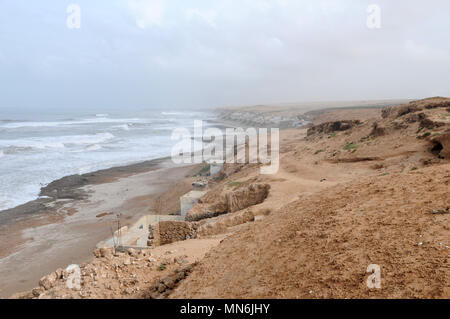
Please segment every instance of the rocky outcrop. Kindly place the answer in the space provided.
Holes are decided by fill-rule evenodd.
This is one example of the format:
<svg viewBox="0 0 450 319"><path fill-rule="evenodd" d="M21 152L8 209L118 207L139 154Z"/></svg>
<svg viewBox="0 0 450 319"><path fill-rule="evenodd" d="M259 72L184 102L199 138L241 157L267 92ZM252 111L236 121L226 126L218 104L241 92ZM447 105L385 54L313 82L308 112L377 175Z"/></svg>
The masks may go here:
<svg viewBox="0 0 450 319"><path fill-rule="evenodd" d="M427 109L442 108L446 107L444 108L450 107L450 101L442 101L444 102L432 103L428 104L424 107Z"/></svg>
<svg viewBox="0 0 450 319"><path fill-rule="evenodd" d="M379 126L380 125L376 122L375 122L372 127L372 131L371 131L370 135L376 137L384 136L386 133L386 128Z"/></svg>
<svg viewBox="0 0 450 319"><path fill-rule="evenodd" d="M444 134L433 138L431 141L433 144L432 150L431 151L437 155L439 157L447 159L450 159L450 132L448 132Z"/></svg>
<svg viewBox="0 0 450 319"><path fill-rule="evenodd" d="M433 121L427 118L423 118L420 123L420 127L426 128L429 129L433 129L441 127L445 125L444 123L440 122Z"/></svg>
<svg viewBox="0 0 450 319"><path fill-rule="evenodd" d="M218 234L226 232L228 227L231 227L254 221L255 217L254 213L250 210L245 210L234 213L225 215L209 221L208 221L199 227L196 234L203 236L209 236Z"/></svg>
<svg viewBox="0 0 450 319"><path fill-rule="evenodd" d="M237 122L246 126L269 127L278 127L283 128L296 127L300 127L305 125L309 123L310 117L306 114L298 114L294 115L290 112L266 112L244 111L228 111L220 113L220 118L225 121Z"/></svg>
<svg viewBox="0 0 450 319"><path fill-rule="evenodd" d="M150 289L149 299L162 299L167 297L178 284L188 276L191 272L195 264L193 264L186 267L178 269L170 275L161 279L157 280Z"/></svg>
<svg viewBox="0 0 450 319"><path fill-rule="evenodd" d="M217 202L211 203L202 203L200 202L193 207L186 215L186 221L198 221L207 218L215 217L227 213L232 213L263 202L267 197L269 193L270 185L266 184L250 184L249 186L236 189L238 190L229 191L222 193Z"/></svg>
<svg viewBox="0 0 450 319"><path fill-rule="evenodd" d="M361 124L361 121L357 120L346 120L342 121L328 122L313 126L307 130L307 136L311 136L311 135L323 133L327 134L332 133L338 131L344 131L348 130L357 125Z"/></svg>
<svg viewBox="0 0 450 319"><path fill-rule="evenodd" d="M419 122L419 127L430 129L438 128L445 125L445 124L441 122L437 122L430 119L428 117L425 113L421 112L422 113L415 113L408 115L410 116L405 117L404 122L409 124Z"/></svg>
<svg viewBox="0 0 450 319"><path fill-rule="evenodd" d="M419 101L414 101L406 105L393 106L391 107L386 107L382 109L382 118L398 118L408 114L414 113L423 110L439 108L448 108L450 105L450 101L447 100L438 102L431 102L430 99L426 99ZM406 121L413 119L414 123L422 119L419 117L425 115L422 113L418 115L409 116L409 120L407 119Z"/></svg>
<svg viewBox="0 0 450 319"><path fill-rule="evenodd" d="M387 118L391 117L396 118L403 116L407 114L416 112L421 110L418 106L412 103L410 103L410 104L398 106L386 107L381 110L382 118Z"/></svg>
<svg viewBox="0 0 450 319"><path fill-rule="evenodd" d="M405 122L408 123L414 123L419 122L425 119L426 117L425 113L421 112L422 113L415 113L411 114L405 118Z"/></svg>

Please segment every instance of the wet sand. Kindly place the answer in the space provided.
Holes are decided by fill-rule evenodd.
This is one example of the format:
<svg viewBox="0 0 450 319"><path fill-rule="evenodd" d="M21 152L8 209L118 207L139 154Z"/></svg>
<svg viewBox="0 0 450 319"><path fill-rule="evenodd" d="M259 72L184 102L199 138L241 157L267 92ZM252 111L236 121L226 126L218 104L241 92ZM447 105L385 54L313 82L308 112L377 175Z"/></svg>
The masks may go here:
<svg viewBox="0 0 450 319"><path fill-rule="evenodd" d="M176 211L177 205L168 205L165 211L161 211L158 204L161 199L177 204L179 195L189 190L192 177L199 171L201 164L180 166L173 164L169 157L121 167L112 168L82 175L68 176L51 183L41 190L41 196L48 196L11 209L0 212L0 297L5 298L19 291L27 290L37 286L41 277L58 268L64 268L71 264L79 264L89 261L92 257L92 250L97 243L111 236L111 228L117 227L117 214L121 214L120 221L122 225L129 225L145 214L170 214Z"/></svg>

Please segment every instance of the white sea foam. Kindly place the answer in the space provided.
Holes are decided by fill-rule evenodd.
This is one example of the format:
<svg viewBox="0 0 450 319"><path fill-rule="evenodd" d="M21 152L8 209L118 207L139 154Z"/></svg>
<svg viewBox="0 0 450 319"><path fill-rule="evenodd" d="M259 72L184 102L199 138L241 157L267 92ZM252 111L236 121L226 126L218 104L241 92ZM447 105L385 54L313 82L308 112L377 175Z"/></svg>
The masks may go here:
<svg viewBox="0 0 450 319"><path fill-rule="evenodd" d="M18 120L0 121L0 210L11 208L37 198L41 187L55 180L68 175L86 173L102 169L139 162L170 155L172 146L176 142L171 141L171 133L173 128L180 127L192 128L195 119L205 119L204 114L175 112L168 112L165 116L159 112L155 112L144 115L140 114L123 113L121 117L113 118L106 114L97 114L96 116L73 118L65 120L57 119L53 121L46 119L41 121L38 115L32 121ZM9 114L3 114L2 118L10 118ZM65 115L67 119L73 115Z"/></svg>
<svg viewBox="0 0 450 319"><path fill-rule="evenodd" d="M91 144L93 145L89 145L84 148L85 151L94 151L102 149L102 147L100 145L96 144Z"/></svg>
<svg viewBox="0 0 450 319"><path fill-rule="evenodd" d="M121 124L123 125L119 125L112 127L114 128L123 129L121 130L129 131L130 129L130 128L129 124Z"/></svg>
<svg viewBox="0 0 450 319"><path fill-rule="evenodd" d="M164 116L170 115L168 116L173 115L181 115L184 113L180 112L161 112L161 115L166 115Z"/></svg>
<svg viewBox="0 0 450 319"><path fill-rule="evenodd" d="M6 140L0 140L0 147L23 148L47 149L50 148L64 148L71 145L95 144L104 142L114 138L114 135L110 133L98 133L91 135L77 135L54 137L42 137L36 138L36 137L20 139Z"/></svg>
<svg viewBox="0 0 450 319"><path fill-rule="evenodd" d="M124 123L144 123L148 122L148 120L137 118L116 118L98 117L93 118L88 118L80 120L54 121L55 122L43 121L23 121L5 122L0 124L0 128L11 129L17 129L30 127L33 128L58 127L63 126L84 125L93 124Z"/></svg>

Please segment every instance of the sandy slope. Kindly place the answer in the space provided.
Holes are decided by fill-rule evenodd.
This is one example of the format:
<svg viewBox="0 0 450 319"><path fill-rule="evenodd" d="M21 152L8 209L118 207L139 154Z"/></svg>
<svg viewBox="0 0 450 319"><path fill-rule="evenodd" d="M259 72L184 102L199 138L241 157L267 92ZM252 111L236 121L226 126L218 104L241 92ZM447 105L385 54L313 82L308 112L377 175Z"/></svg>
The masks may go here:
<svg viewBox="0 0 450 319"><path fill-rule="evenodd" d="M447 215L432 215L429 210L447 208L450 204L448 196L450 177L450 164L446 164L409 173L365 178L358 182L343 183L312 195L307 195L273 213L262 222L248 225L246 230L238 233L227 239L207 258L201 262L194 272L177 290L171 297L206 298L335 298L386 297L394 298L427 297L450 298L450 266L449 261L450 229ZM370 291L365 285L366 269L369 264L380 264L382 271L382 290Z"/></svg>

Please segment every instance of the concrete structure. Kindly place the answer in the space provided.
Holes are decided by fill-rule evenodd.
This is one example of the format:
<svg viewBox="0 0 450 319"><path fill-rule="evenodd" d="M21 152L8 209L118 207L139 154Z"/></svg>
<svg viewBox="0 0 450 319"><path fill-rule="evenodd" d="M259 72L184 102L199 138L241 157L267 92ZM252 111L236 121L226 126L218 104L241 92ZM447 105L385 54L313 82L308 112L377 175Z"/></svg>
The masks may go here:
<svg viewBox="0 0 450 319"><path fill-rule="evenodd" d="M110 238L97 244L97 248L105 248L117 246L125 246L128 248L147 248L147 242L149 234L149 228L151 224L157 223L161 221L174 221L185 220L181 216L161 215L148 215L142 217L135 223L129 227L125 226L120 229L120 232L115 230L114 234L114 238Z"/></svg>
<svg viewBox="0 0 450 319"><path fill-rule="evenodd" d="M184 218L189 210L197 203L198 203L199 199L205 195L207 191L205 191L194 190L190 192L181 197L180 196L180 200L181 216Z"/></svg>
<svg viewBox="0 0 450 319"><path fill-rule="evenodd" d="M210 176L214 176L220 173L222 169L224 164L222 163L217 163L213 162L215 163L210 163Z"/></svg>

